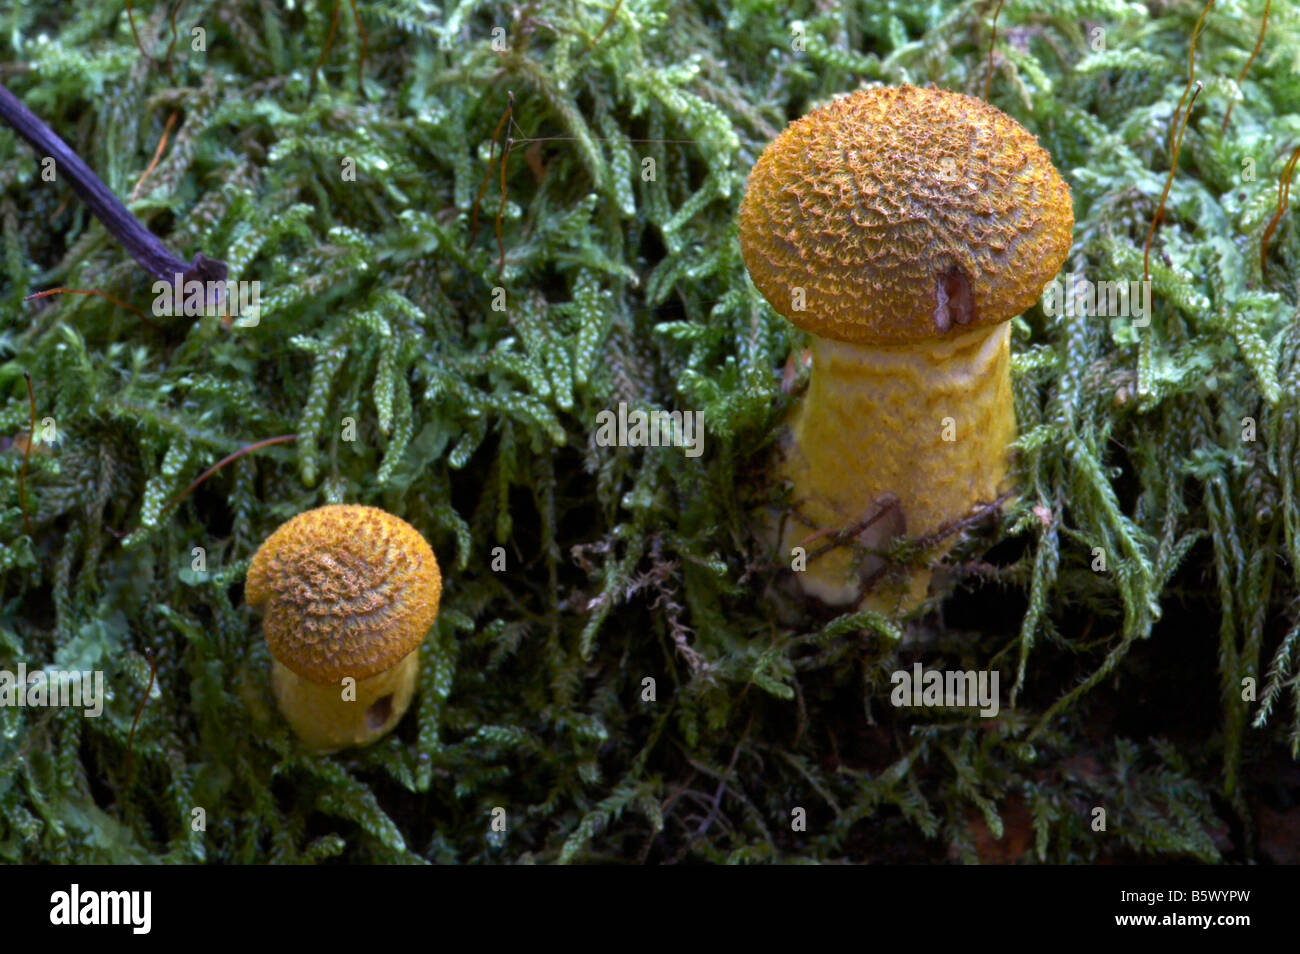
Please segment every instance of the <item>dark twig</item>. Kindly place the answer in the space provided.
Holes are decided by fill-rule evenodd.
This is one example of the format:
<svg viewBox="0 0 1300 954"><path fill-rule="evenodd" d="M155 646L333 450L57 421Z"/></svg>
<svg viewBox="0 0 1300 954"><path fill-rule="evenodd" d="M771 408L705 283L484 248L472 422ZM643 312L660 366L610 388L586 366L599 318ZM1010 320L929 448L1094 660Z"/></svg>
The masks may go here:
<svg viewBox="0 0 1300 954"><path fill-rule="evenodd" d="M1202 83L1194 81L1196 47L1198 38L1204 27L1206 19L1216 0L1209 0L1197 21L1189 45L1189 73L1187 85L1171 118L1169 149L1171 153L1171 166L1162 195L1155 212L1144 245L1144 283L1150 280L1149 258L1151 244L1156 230L1163 216L1166 201L1175 177L1183 138L1196 99L1203 87ZM1182 113L1186 103L1186 114Z"/></svg>
<svg viewBox="0 0 1300 954"><path fill-rule="evenodd" d="M289 434L270 438L250 444L230 454L206 470L183 491L164 506L159 513L165 513L181 502L211 476L230 463L254 451L270 446L296 441L297 434ZM105 525L106 531L119 540L128 536L131 531L119 531Z"/></svg>
<svg viewBox="0 0 1300 954"><path fill-rule="evenodd" d="M816 559L833 550L850 544L862 533L871 527L889 512L898 508L899 501L896 495L884 493L871 514L845 527L835 530L828 528L819 529L800 541L799 546L803 547L809 561ZM827 536L831 536L831 541L811 551L807 548L814 542ZM810 522L796 511L803 523L812 526Z"/></svg>
<svg viewBox="0 0 1300 954"><path fill-rule="evenodd" d="M734 748L726 770L719 778L717 787L713 796L710 811L692 837L692 841L704 836L714 820L721 805L723 795L728 791L727 780L732 776L742 747L746 741L754 721L754 714L752 710L743 734ZM692 760L691 764L698 769L708 772Z"/></svg>
<svg viewBox="0 0 1300 954"><path fill-rule="evenodd" d="M132 192L131 201L135 201L145 181L157 166L165 149L171 131L178 116L177 112L173 111L167 121L152 160L141 175Z"/></svg>
<svg viewBox="0 0 1300 954"><path fill-rule="evenodd" d="M207 302L212 306L219 306L227 270L226 264L198 253L189 265L173 253L138 220L73 150L4 86L0 84L0 118L10 125L41 155L54 158L57 169L65 174L78 196L116 239L149 274L159 280L172 282L179 273L184 281L217 282L217 300Z"/></svg>

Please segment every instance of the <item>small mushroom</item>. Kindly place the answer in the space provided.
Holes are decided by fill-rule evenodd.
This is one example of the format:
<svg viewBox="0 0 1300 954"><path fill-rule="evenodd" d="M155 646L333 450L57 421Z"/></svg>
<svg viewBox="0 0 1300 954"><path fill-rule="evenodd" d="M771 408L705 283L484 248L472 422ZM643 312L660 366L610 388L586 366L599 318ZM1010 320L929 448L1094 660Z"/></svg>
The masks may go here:
<svg viewBox="0 0 1300 954"><path fill-rule="evenodd" d="M739 212L740 241L749 275L775 310L814 337L812 377L781 446L780 476L793 484L792 510L772 532L786 560L795 546L806 545L807 568L797 575L804 592L832 605L855 603L890 612L908 612L924 601L930 574L924 569L891 577L845 542L879 550L895 536L934 540L931 556L947 552L956 523L1006 491L1015 423L1009 371L1009 320L1032 306L1061 266L1071 245L1073 214L1070 191L1034 137L1010 117L979 99L951 92L905 86L857 91L796 120L766 148L753 168Z"/></svg>
<svg viewBox="0 0 1300 954"><path fill-rule="evenodd" d="M415 527L379 508L354 505L330 505L301 513L278 528L256 551L247 575L244 594L249 605L264 612L264 631L272 660L272 683L278 706L295 733L310 749L325 752L373 743L392 729L403 716L413 696L419 663L418 652L438 613L442 577L433 551Z"/></svg>

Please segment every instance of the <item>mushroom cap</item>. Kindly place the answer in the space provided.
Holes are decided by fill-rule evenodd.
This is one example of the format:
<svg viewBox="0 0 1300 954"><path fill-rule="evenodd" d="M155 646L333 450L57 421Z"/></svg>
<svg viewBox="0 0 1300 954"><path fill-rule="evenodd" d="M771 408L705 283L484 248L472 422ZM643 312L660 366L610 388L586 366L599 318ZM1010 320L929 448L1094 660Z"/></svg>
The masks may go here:
<svg viewBox="0 0 1300 954"><path fill-rule="evenodd" d="M1035 138L1012 118L982 100L959 93L905 86L862 90L836 100L791 123L763 152L751 173L739 214L740 241L749 275L773 308L799 327L821 337L861 344L905 345L1008 320L1031 307L1060 268L1071 246L1073 212L1070 191ZM803 310L797 310L796 289L803 289Z"/></svg>
<svg viewBox="0 0 1300 954"><path fill-rule="evenodd" d="M433 551L415 527L379 508L355 505L329 505L298 514L273 532L255 553L245 581L245 599L252 608L264 610L264 630L269 650L282 664L304 678L321 683L336 682L346 676L363 680L393 667L422 643L437 615L441 592L441 574Z"/></svg>

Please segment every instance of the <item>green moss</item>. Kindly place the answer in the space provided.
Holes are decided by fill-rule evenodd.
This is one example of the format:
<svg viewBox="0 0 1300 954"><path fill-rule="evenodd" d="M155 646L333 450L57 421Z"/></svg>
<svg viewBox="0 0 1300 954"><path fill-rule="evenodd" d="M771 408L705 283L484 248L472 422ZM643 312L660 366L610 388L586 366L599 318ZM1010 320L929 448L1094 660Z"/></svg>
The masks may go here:
<svg viewBox="0 0 1300 954"><path fill-rule="evenodd" d="M797 337L747 282L733 222L752 160L789 119L859 82L918 83L983 94L990 29L988 4L695 2L359 3L368 54L344 4L333 48L323 55L335 4L310 0L282 13L254 0L185 3L174 50L163 5L135 5L147 59L135 47L123 2L7 5L4 82L74 146L121 197L129 197L175 110L179 118L133 209L185 257L201 250L264 290L256 328L160 317L161 331L99 297L22 298L47 287L97 288L147 311L152 283L12 135L0 134L0 435L28 428L25 369L59 442L28 464L29 534L20 508L21 453L0 452L0 665L102 668L112 692L98 720L67 710L0 709L0 858L9 861L730 861L978 859L980 833L1027 829L1030 861L1258 859L1259 773L1300 756L1298 432L1300 243L1291 213L1281 220L1261 275L1259 238L1276 205L1279 172L1300 132L1300 20L1278 6L1225 134L1219 123L1256 36L1259 3L1217 3L1198 45L1199 96L1152 253L1152 321L1027 315L1014 326L1022 495L997 525L972 533L948 560L962 587L936 612L901 626L866 613L827 617L783 594L784 567L751 541L749 513L765 499L764 459L789 404L779 373ZM325 758L303 755L273 710L259 620L242 605L242 574L260 539L293 513L337 499L386 507L422 530L447 568L443 615L425 648L420 699L398 732L371 749ZM1187 47L1200 5L1061 0L1006 3L999 20L991 100L1036 134L1074 190L1077 239L1066 269L1099 281L1141 279L1144 238L1169 169L1168 127L1187 80ZM914 663L1001 671L1004 707L997 719L889 705L890 673ZM595 446L594 415L617 404L703 411L706 452ZM297 434L229 465L174 508L166 507L205 469L246 443ZM504 178L489 146L513 92ZM1094 806L1107 807L1107 834L1092 831ZM1256 680L1258 701L1242 701L1242 679Z"/></svg>

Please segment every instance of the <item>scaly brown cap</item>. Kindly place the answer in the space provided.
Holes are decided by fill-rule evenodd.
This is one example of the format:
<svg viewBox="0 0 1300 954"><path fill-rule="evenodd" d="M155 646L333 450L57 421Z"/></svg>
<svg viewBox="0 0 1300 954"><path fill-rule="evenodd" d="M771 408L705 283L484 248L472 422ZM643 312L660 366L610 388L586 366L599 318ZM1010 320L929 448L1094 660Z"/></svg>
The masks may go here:
<svg viewBox="0 0 1300 954"><path fill-rule="evenodd" d="M433 550L413 526L381 509L356 505L331 505L300 513L273 532L255 554L245 582L245 598L251 607L264 610L264 628L269 650L281 663L302 677L318 683L336 682L347 675L362 680L391 668L420 645L437 616L441 590L440 572Z"/></svg>
<svg viewBox="0 0 1300 954"><path fill-rule="evenodd" d="M906 344L1006 321L1031 307L1062 265L1071 245L1073 215L1070 191L1035 138L1009 116L979 99L957 93L906 86L863 90L834 101L791 123L765 150L753 168L739 214L741 248L751 278L776 311L801 328L821 337L862 344ZM803 310L797 310L797 289L803 289Z"/></svg>

